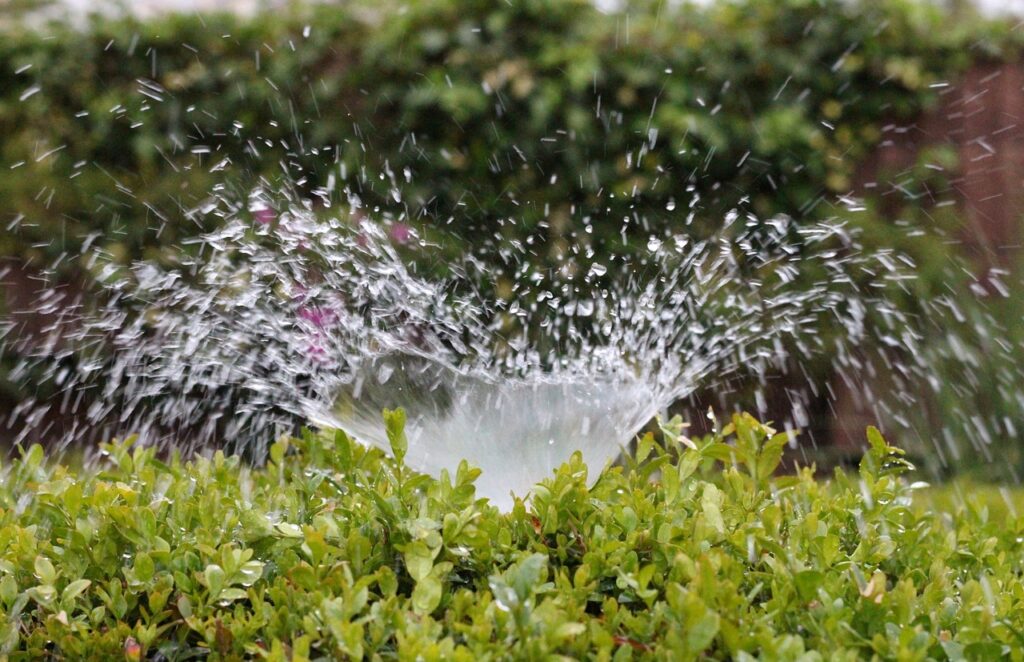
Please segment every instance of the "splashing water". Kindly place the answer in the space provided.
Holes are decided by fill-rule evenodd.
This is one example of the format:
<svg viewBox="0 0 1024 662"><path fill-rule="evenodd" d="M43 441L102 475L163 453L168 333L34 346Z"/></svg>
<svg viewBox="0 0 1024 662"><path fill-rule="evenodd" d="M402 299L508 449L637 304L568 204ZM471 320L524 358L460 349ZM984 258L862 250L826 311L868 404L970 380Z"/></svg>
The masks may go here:
<svg viewBox="0 0 1024 662"><path fill-rule="evenodd" d="M498 381L481 376L466 376L448 368L417 361L415 367L409 365L409 357L389 357L374 364L358 388L344 389L334 409L318 417L314 409L314 422L344 429L357 438L386 449L389 443L380 425L380 409L401 404L410 418L406 431L409 443L407 463L435 474L446 468L453 473L463 457L482 470L476 489L500 506L509 507L508 492L522 495L579 449L589 466L600 467L620 453L620 445L657 413L658 396L648 385L636 379L624 380L571 378ZM397 372L404 384L381 383L374 375L376 367Z"/></svg>
<svg viewBox="0 0 1024 662"><path fill-rule="evenodd" d="M260 458L275 435L288 431L296 419L343 429L363 442L388 449L380 416L383 408L404 407L408 414L409 464L425 471L454 470L463 458L482 469L479 493L507 507L510 493L522 495L578 449L592 467L603 467L654 416L679 399L740 374L759 376L784 368L796 350L798 363L822 353L848 359L854 346L908 322L893 309L889 326L867 327L864 311L881 303L857 283L870 273L873 288L906 277L893 261L862 252L842 224L797 225L782 217L766 223L733 213L717 236L699 242L682 236L652 237L639 255L621 256L568 273L549 273L530 266L526 249L508 252L502 272L513 280L510 297L487 294L494 268L467 256L446 265L445 274L425 275L395 247L416 238L412 230L369 221L354 209L314 210L282 193L271 196L261 189L239 204L222 197L202 209L219 223L169 267L143 261L126 271L87 256L103 282L102 306L54 305L75 318L73 331L63 324L35 359L68 394L95 394L69 436L77 439L138 433L143 441L193 451L219 443ZM831 340L818 335L825 321L845 331ZM436 247L416 239L422 255Z"/></svg>

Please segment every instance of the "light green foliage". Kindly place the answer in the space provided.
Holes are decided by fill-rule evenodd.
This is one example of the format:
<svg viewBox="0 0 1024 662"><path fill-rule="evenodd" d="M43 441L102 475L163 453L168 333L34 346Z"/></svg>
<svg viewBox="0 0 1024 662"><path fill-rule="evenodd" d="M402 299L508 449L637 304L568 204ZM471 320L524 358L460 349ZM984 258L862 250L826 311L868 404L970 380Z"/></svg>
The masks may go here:
<svg viewBox="0 0 1024 662"><path fill-rule="evenodd" d="M666 424L662 442L648 434L624 466L607 468L588 489L588 469L576 455L505 515L474 497L475 470L463 463L454 476L425 477L343 435L308 435L276 444L268 466L254 469L220 453L188 462L159 460L153 451L124 443L109 444L102 467L80 472L46 462L38 446L3 467L0 483L0 659L121 659L238 659L303 660L347 658L448 660L588 658L592 659L951 660L1024 659L1023 519L988 520L985 508L969 507L952 517L913 507L902 454L873 429L859 473L816 481L810 469L786 476L773 475L788 437L740 414L707 438L687 440L676 420ZM388 413L388 432L401 447L401 413Z"/></svg>

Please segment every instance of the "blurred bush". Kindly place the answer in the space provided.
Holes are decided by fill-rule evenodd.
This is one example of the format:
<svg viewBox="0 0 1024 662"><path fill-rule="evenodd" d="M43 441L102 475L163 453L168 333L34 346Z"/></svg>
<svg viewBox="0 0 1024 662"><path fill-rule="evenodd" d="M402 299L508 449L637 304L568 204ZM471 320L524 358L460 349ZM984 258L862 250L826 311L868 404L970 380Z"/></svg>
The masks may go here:
<svg viewBox="0 0 1024 662"><path fill-rule="evenodd" d="M225 15L170 15L145 21L94 19L87 27L53 24L32 30L10 28L0 39L0 156L8 171L0 181L0 215L6 222L0 250L47 264L96 231L117 261L138 257L198 231L185 215L227 185L243 191L260 177L276 178L285 166L307 192L326 186L351 187L366 207L442 225L468 240L489 240L499 224L510 237L536 231L554 253L565 247L558 239L593 225L594 242L618 242L625 217L651 233L686 217L667 208L695 206L694 232L717 226L724 211L744 204L763 217L780 212L807 219L833 214L832 194L849 191L858 164L879 140L881 124L914 118L936 100L930 84L949 80L977 59L1009 53L1012 31L997 24L961 21L950 27L943 12L926 3L818 0L720 2L707 7L638 2L607 16L583 0L513 2L418 0L399 3L316 5L248 18Z"/></svg>

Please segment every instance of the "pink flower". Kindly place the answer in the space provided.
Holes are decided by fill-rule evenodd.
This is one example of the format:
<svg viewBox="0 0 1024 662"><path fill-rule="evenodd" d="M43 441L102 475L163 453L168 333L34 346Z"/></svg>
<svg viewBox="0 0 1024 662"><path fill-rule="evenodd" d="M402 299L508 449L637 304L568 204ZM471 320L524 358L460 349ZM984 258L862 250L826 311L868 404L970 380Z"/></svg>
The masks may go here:
<svg viewBox="0 0 1024 662"><path fill-rule="evenodd" d="M305 353L307 358L311 360L322 364L328 362L327 351L323 346L314 342L307 345Z"/></svg>
<svg viewBox="0 0 1024 662"><path fill-rule="evenodd" d="M268 225L277 219L275 212L271 209L265 207L257 209L252 212L253 216L257 223L264 225Z"/></svg>
<svg viewBox="0 0 1024 662"><path fill-rule="evenodd" d="M413 236L412 228L408 224L397 222L391 225L389 232L389 234L392 240L400 244L404 244L411 240Z"/></svg>
<svg viewBox="0 0 1024 662"><path fill-rule="evenodd" d="M318 329L323 329L337 321L337 314L333 309L316 306L301 306L297 312L298 316L314 325Z"/></svg>

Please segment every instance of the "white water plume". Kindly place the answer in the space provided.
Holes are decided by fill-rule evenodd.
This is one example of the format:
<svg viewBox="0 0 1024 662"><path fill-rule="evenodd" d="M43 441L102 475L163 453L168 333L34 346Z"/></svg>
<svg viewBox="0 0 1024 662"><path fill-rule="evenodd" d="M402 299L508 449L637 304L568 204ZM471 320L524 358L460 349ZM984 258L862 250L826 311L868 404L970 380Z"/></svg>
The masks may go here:
<svg viewBox="0 0 1024 662"><path fill-rule="evenodd" d="M851 348L890 331L865 326L865 311L883 304L869 293L886 281L898 285L906 275L894 261L861 251L842 224L799 226L782 217L767 222L733 213L716 236L699 242L680 235L649 242L646 253L588 265L569 274L540 271L514 250L506 256L502 275L513 279L510 296L487 294L495 267L468 257L446 264L444 274L425 275L423 266L400 255L393 232L346 207L317 211L280 193L273 212L265 190L242 202L220 199L202 211L218 220L219 229L201 237L169 267L142 261L127 271L89 259L103 282L102 306L61 305L77 316L73 331L59 324L60 336L31 359L74 398L65 398L64 410L76 410L76 423L64 443L135 433L146 443L170 445L187 452L220 444L259 459L276 435L289 431L295 420L342 428L361 441L388 449L380 416L383 408L407 409L410 465L426 471L454 470L463 458L483 469L479 493L507 507L510 493L522 495L578 449L595 469L610 461L655 414L696 391L744 374L748 380L821 355L849 360ZM829 340L818 336L824 324L844 330ZM891 329L907 322L900 313L892 312ZM418 254L427 256L434 247L421 240ZM778 422L788 428L800 423L795 418ZM871 289L858 284L870 273Z"/></svg>

